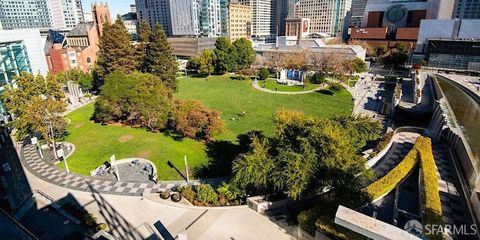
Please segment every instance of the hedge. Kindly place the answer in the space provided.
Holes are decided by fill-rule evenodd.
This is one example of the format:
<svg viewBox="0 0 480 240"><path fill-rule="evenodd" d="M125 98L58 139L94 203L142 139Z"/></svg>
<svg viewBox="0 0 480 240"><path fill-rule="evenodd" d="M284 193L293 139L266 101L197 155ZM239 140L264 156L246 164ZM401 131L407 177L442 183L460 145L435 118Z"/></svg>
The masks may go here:
<svg viewBox="0 0 480 240"><path fill-rule="evenodd" d="M421 136L417 138L415 145L400 163L385 176L368 186L365 190L375 201L395 188L397 184L401 182L416 165L419 161L420 162L423 187L423 194L425 205L425 212L424 221L425 225L443 225L441 202L438 187L438 179L436 170L436 166L433 155L430 138ZM433 234L426 236L430 239L435 240L444 238L440 232L437 234Z"/></svg>
<svg viewBox="0 0 480 240"><path fill-rule="evenodd" d="M433 155L430 138L421 136L417 139L418 149L419 152L423 186L423 193L425 204L425 214L424 223L427 225L439 225L443 226L443 222L441 202L439 193L438 184L438 180L435 161ZM430 239L444 239L441 233L437 234L433 234L426 236Z"/></svg>
<svg viewBox="0 0 480 240"><path fill-rule="evenodd" d="M395 188L397 184L401 182L409 173L416 165L418 161L418 157L417 142L414 146L409 152L401 162L387 174L378 180L366 187L365 191L370 195L371 199L375 201L389 192Z"/></svg>
<svg viewBox="0 0 480 240"><path fill-rule="evenodd" d="M343 239L347 240L362 239L366 239L363 236L348 229L334 223L335 216L338 204L331 202L325 201L321 201L318 205L314 207L301 212L297 217L301 229L314 236L317 229L325 235L334 239Z"/></svg>

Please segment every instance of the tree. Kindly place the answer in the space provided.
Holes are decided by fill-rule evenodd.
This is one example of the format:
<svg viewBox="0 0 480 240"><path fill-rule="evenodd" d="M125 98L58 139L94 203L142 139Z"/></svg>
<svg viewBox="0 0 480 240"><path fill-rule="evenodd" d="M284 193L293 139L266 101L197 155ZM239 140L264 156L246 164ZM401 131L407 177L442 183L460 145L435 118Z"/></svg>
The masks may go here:
<svg viewBox="0 0 480 240"><path fill-rule="evenodd" d="M377 57L380 57L387 53L388 50L386 46L382 45L375 47L375 50L374 51Z"/></svg>
<svg viewBox="0 0 480 240"><path fill-rule="evenodd" d="M318 72L316 72L311 76L309 78L310 83L316 84L320 84L328 82L327 81L325 77L326 76Z"/></svg>
<svg viewBox="0 0 480 240"><path fill-rule="evenodd" d="M242 69L249 68L252 63L254 63L256 56L255 52L250 41L244 38L240 38L233 42L233 49L232 54L235 58L236 65L237 65L239 69Z"/></svg>
<svg viewBox="0 0 480 240"><path fill-rule="evenodd" d="M357 57L349 63L351 66L352 71L355 72L361 73L362 72L366 72L367 68L365 61Z"/></svg>
<svg viewBox="0 0 480 240"><path fill-rule="evenodd" d="M290 69L305 70L308 68L308 56L307 52L301 52L297 53L293 53L283 54L280 56L283 60L282 68L286 69Z"/></svg>
<svg viewBox="0 0 480 240"><path fill-rule="evenodd" d="M200 102L195 100L177 100L175 104L175 108L172 115L171 125L175 129L177 133L185 137L196 139L200 139L211 140L217 134L223 132L223 122L220 117L220 112L211 110Z"/></svg>
<svg viewBox="0 0 480 240"><path fill-rule="evenodd" d="M93 79L91 74L83 72L83 71L78 68L73 68L75 69L71 69L58 73L57 77L59 81L63 83L67 83L68 81L72 81L78 84L82 90L87 91L91 90L93 87Z"/></svg>
<svg viewBox="0 0 480 240"><path fill-rule="evenodd" d="M253 187L257 189L268 189L271 185L271 174L275 166L273 158L270 158L268 154L269 147L269 143L267 139L253 135L250 146L250 150L248 153L240 155L233 163L232 167L234 176L232 180L234 183L243 188Z"/></svg>
<svg viewBox="0 0 480 240"><path fill-rule="evenodd" d="M190 57L187 63L186 68L187 70L194 71L198 71L199 69L199 58L196 56L192 57Z"/></svg>
<svg viewBox="0 0 480 240"><path fill-rule="evenodd" d="M142 72L146 72L146 65L145 67L147 49L150 41L151 29L148 23L144 20L142 20L139 25L138 32L138 43L136 47L136 50L139 63L139 68L138 70Z"/></svg>
<svg viewBox="0 0 480 240"><path fill-rule="evenodd" d="M267 68L263 67L262 69L261 67L258 73L259 78L262 80L266 80L269 76L269 72Z"/></svg>
<svg viewBox="0 0 480 240"><path fill-rule="evenodd" d="M114 24L104 26L103 33L100 39L98 57L95 67L95 85L98 89L102 85L106 76L116 70L121 71L125 73L129 73L137 69L138 65L137 57L135 55L135 50L130 43L131 37L120 18L118 17Z"/></svg>
<svg viewBox="0 0 480 240"><path fill-rule="evenodd" d="M307 116L299 112L282 110L277 113L274 121L276 126L275 136L269 139L253 134L250 149L233 162L233 182L244 188L252 188L258 191L270 193L275 192L286 192L290 198L295 199L319 193L328 188L332 189L331 193L334 198L350 206L357 202L354 193L361 197L366 196L361 190L372 176L371 172L365 168L365 159L356 153L365 144L366 140L377 136L375 124L368 119L357 119L348 117L336 119L326 119ZM358 131L359 135L352 135L352 131ZM346 195L349 199L343 199Z"/></svg>
<svg viewBox="0 0 480 240"><path fill-rule="evenodd" d="M116 122L120 122L135 126L140 126L155 131L163 129L167 126L168 118L172 108L172 92L163 82L154 75L135 72L128 74L119 71L115 71L107 76L105 80L105 84L102 86L100 95L95 104L94 120L105 123Z"/></svg>
<svg viewBox="0 0 480 240"><path fill-rule="evenodd" d="M66 121L63 115L66 109L66 104L64 100L64 94L62 88L62 83L52 74L47 75L46 79L40 74L35 75L23 71L20 75L14 78L15 86L7 85L2 95L5 106L8 110L15 118L11 123L11 127L17 129L17 138L24 141L28 136L32 137L39 133L47 142L53 142L58 137L63 136L66 132Z"/></svg>
<svg viewBox="0 0 480 240"><path fill-rule="evenodd" d="M150 37L150 42L148 45L145 58L144 69L146 73L150 73L156 75L160 80L164 82L166 86L175 91L177 90L177 83L176 74L178 71L178 65L175 58L172 53L173 49L168 41L163 28L158 22L154 28Z"/></svg>
<svg viewBox="0 0 480 240"><path fill-rule="evenodd" d="M208 49L204 49L200 54L198 57L198 69L201 74L207 74L209 75L214 72L214 66L216 58L215 54L212 50Z"/></svg>
<svg viewBox="0 0 480 240"><path fill-rule="evenodd" d="M219 37L216 41L215 45L216 47L214 51L216 58L215 67L215 71L222 74L226 72L231 72L234 67L234 60L231 53L232 51L232 45L230 42L230 40L225 37Z"/></svg>

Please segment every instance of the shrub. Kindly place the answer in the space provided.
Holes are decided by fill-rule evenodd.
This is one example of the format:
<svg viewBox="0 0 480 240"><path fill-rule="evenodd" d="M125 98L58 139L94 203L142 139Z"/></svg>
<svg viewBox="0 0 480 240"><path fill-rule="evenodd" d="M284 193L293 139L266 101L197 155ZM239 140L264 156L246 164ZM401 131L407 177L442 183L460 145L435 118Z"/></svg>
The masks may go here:
<svg viewBox="0 0 480 240"><path fill-rule="evenodd" d="M362 236L352 231L334 223L335 213L339 205L332 202L321 202L320 204L310 209L301 212L297 217L297 219L301 228L302 229L312 235L314 235L317 229L321 231L325 235L334 239L343 239L347 240L354 239L363 239Z"/></svg>
<svg viewBox="0 0 480 240"><path fill-rule="evenodd" d="M183 197L189 201L189 202L193 203L194 199L195 201L196 194L194 190L193 190L191 186L187 186L185 187L181 187L179 190L179 191Z"/></svg>
<svg viewBox="0 0 480 240"><path fill-rule="evenodd" d="M381 139L376 146L375 145L374 152L375 154L378 153L386 148L388 144L391 140L393 138L394 132L395 131L389 131L391 132L387 132Z"/></svg>
<svg viewBox="0 0 480 240"><path fill-rule="evenodd" d="M398 183L408 175L411 170L415 167L418 161L418 149L417 151L418 144L416 143L413 148L397 166L384 176L375 182L366 187L366 191L371 197L374 201L386 194L395 188Z"/></svg>
<svg viewBox="0 0 480 240"><path fill-rule="evenodd" d="M232 201L239 198L242 194L242 193L239 188L234 185L234 184L223 182L221 186L217 188L218 193L225 196L227 200Z"/></svg>
<svg viewBox="0 0 480 240"><path fill-rule="evenodd" d="M424 187L423 186L424 195L423 193L425 204L425 223L428 225L443 225L441 202L439 194L438 185L438 179L436 170L436 166L433 155L431 146L431 142L430 138L421 136L417 140L419 154L422 174L422 180ZM437 234L428 235L428 239L443 239L442 235L441 233Z"/></svg>
<svg viewBox="0 0 480 240"><path fill-rule="evenodd" d="M89 213L85 213L82 217L82 221L88 226L92 226L97 224L96 221L96 217L92 215L94 214Z"/></svg>
<svg viewBox="0 0 480 240"><path fill-rule="evenodd" d="M209 204L213 203L214 204L218 203L218 195L212 186L208 184L201 184L197 186L196 187L196 192L197 192L196 196L196 200L200 202Z"/></svg>
<svg viewBox="0 0 480 240"><path fill-rule="evenodd" d="M312 75L307 77L308 78L310 83L317 84L321 84L326 82L326 79L324 75L320 73L316 72Z"/></svg>
<svg viewBox="0 0 480 240"><path fill-rule="evenodd" d="M104 231L108 231L108 225L105 223L101 223L97 225L96 230L98 231L102 230Z"/></svg>
<svg viewBox="0 0 480 240"><path fill-rule="evenodd" d="M269 76L269 72L267 68L263 67L259 69L259 71L258 75L261 80L266 80Z"/></svg>
<svg viewBox="0 0 480 240"><path fill-rule="evenodd" d="M339 83L332 82L328 84L328 89L334 92L337 92L343 89L343 86Z"/></svg>

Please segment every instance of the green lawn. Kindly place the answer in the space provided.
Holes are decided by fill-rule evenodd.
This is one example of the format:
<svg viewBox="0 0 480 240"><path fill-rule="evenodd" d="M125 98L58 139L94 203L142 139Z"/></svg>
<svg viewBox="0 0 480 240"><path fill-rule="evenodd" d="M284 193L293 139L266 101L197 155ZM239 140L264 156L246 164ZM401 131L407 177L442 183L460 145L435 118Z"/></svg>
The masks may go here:
<svg viewBox="0 0 480 240"><path fill-rule="evenodd" d="M213 109L220 111L225 124L226 131L216 139L235 142L237 135L255 129L263 130L267 134L273 134L274 128L272 120L276 111L281 108L298 110L308 114L326 117L344 114L350 114L353 107L353 103L348 92L342 91L333 96L329 96L319 93L315 93L300 95L285 95L266 93L253 89L250 80L240 81L231 79L227 76L211 76L208 81L204 78L198 78L184 77L179 80L179 91L175 96L184 99L198 99ZM87 175L92 169L108 160L113 153L118 159L130 157L143 157L149 159L155 163L161 180L180 179L179 175L167 166L166 162L170 161L183 172L184 167L183 156L187 154L189 167L193 169L199 165L217 160L207 156L205 144L189 139L178 141L162 133L152 133L145 130L122 126L104 126L90 121L93 111L93 103L71 113L67 117L72 121L68 128L70 134L65 140L76 145L76 152L67 160L71 171ZM224 150L228 145L217 144L216 154L209 151L211 156L216 156L221 158L223 154L217 150ZM242 111L246 113L243 117L239 116Z"/></svg>
<svg viewBox="0 0 480 240"><path fill-rule="evenodd" d="M266 79L268 80L258 82L259 86L264 87L268 89L273 90L288 92L292 92L305 91L315 89L321 86L321 84L317 84L305 83L305 87L301 86L290 86L282 84L277 83L275 79Z"/></svg>

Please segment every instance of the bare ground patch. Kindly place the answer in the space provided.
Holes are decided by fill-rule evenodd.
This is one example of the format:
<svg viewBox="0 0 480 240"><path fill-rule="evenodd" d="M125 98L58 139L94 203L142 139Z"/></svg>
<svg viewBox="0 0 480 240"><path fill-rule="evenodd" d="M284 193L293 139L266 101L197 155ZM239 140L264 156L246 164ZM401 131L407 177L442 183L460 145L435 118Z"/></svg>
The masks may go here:
<svg viewBox="0 0 480 240"><path fill-rule="evenodd" d="M140 151L136 153L136 157L148 159L152 156L152 151L150 150L144 150Z"/></svg>
<svg viewBox="0 0 480 240"><path fill-rule="evenodd" d="M124 143L125 143L132 140L133 138L134 140L134 136L132 135L125 135L121 136L118 140L119 142Z"/></svg>
<svg viewBox="0 0 480 240"><path fill-rule="evenodd" d="M74 128L77 129L82 127L83 125L84 127L84 123L79 123L75 125Z"/></svg>

